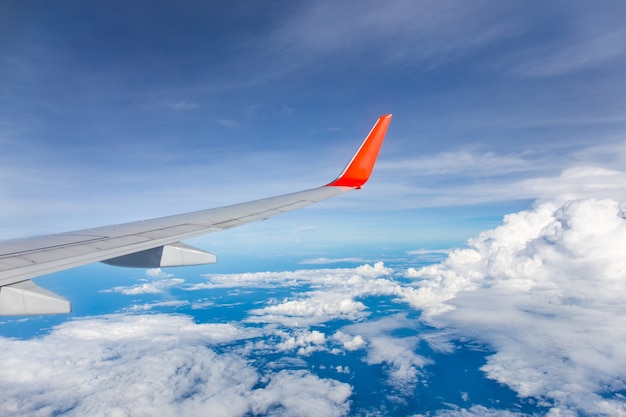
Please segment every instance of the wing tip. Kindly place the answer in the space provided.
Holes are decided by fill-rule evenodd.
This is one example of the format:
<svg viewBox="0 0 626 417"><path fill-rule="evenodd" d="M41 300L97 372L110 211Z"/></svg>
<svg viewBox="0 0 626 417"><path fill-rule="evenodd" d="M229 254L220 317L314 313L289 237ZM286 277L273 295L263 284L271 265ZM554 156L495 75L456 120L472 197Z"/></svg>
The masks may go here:
<svg viewBox="0 0 626 417"><path fill-rule="evenodd" d="M376 161L379 152L383 142L390 122L393 114L385 114L380 116L372 129L357 151L339 177L327 185L330 186L341 186L355 188L359 188L368 181Z"/></svg>

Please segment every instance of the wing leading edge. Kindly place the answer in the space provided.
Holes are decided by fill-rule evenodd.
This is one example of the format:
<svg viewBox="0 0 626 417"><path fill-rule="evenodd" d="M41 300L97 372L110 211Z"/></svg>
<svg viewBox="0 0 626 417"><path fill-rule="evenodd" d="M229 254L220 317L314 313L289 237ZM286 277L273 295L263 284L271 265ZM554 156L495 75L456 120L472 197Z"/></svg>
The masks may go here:
<svg viewBox="0 0 626 417"><path fill-rule="evenodd" d="M326 185L303 191L234 205L136 222L44 236L12 240L0 242L0 315L32 315L66 313L72 311L69 301L34 284L30 279L39 276L95 262L102 262L119 266L148 268L205 264L216 262L215 255L184 244L180 241L246 224L307 206L361 187L369 179L392 116L388 114L380 117L367 137L338 178Z"/></svg>

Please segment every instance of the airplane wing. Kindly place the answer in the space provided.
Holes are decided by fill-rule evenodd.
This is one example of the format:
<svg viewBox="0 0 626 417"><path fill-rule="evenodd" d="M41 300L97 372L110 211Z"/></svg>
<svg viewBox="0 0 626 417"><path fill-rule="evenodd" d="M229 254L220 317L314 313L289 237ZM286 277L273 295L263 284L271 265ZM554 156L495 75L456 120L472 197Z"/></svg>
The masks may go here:
<svg viewBox="0 0 626 417"><path fill-rule="evenodd" d="M361 187L368 179L371 173L391 119L389 114L380 117L367 137L338 178L324 186L294 193L223 207L129 223L51 235L12 240L0 242L0 315L33 315L67 313L71 311L70 301L36 285L30 279L39 276L99 261L118 266L150 268L207 264L216 262L216 255L185 245L180 241L231 228L307 206Z"/></svg>

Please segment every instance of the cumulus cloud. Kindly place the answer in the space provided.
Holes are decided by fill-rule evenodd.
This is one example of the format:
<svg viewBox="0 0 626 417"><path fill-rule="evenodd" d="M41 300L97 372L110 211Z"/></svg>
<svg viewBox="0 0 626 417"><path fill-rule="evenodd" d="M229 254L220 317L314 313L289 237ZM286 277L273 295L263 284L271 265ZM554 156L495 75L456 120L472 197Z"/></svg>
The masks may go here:
<svg viewBox="0 0 626 417"><path fill-rule="evenodd" d="M249 310L251 316L246 321L256 323L275 323L290 326L308 326L337 319L360 320L368 315L366 305L359 298L376 295L394 295L404 299L404 292L400 284L391 277L393 271L380 261L373 266L367 264L354 268L319 270L309 270L251 274L233 274L226 276L218 276L219 286L232 285L235 281L251 286L271 284L301 286L307 283L313 290L298 293L292 297L288 297L281 300L269 300L265 307ZM214 281L216 277L208 276L209 281Z"/></svg>
<svg viewBox="0 0 626 417"><path fill-rule="evenodd" d="M251 287L258 288L284 286L297 286L299 279L307 275L306 271L284 271L280 272L261 272L233 274L212 274L206 275L207 282L187 286L185 289L190 291L217 288L242 288Z"/></svg>
<svg viewBox="0 0 626 417"><path fill-rule="evenodd" d="M146 275L152 278L157 279L162 279L169 278L173 277L173 274L168 273L164 272L161 268L151 268L146 271Z"/></svg>
<svg viewBox="0 0 626 417"><path fill-rule="evenodd" d="M281 299L269 299L265 306L249 310L245 323L265 324L267 330L273 326L284 326L268 333L278 338L278 342L270 343L266 340L256 343L258 350L290 352L305 356L314 352L327 351L336 354L362 349L366 350L365 362L371 365L379 365L385 370L388 382L400 396L410 395L418 382L421 369L430 363L428 359L414 352L421 341L437 344L444 350L449 347L431 335L433 342L427 337L415 336L398 337L393 333L400 329L408 329L414 334L417 320L408 320L404 315L347 326L328 336L317 330L309 330L308 326L320 324L339 319L354 321L364 320L370 313L363 300L372 296L388 296L398 302L412 303L416 289L401 283L393 277L393 270L385 266L383 262L378 262L373 265L366 264L353 268L326 269L218 275L207 275L207 283L194 285L193 289L234 287L267 288L286 286L310 288Z"/></svg>
<svg viewBox="0 0 626 417"><path fill-rule="evenodd" d="M342 346L347 350L352 351L360 349L366 345L365 341L361 335L352 336L341 331L337 331L333 336L333 339L341 343Z"/></svg>
<svg viewBox="0 0 626 417"><path fill-rule="evenodd" d="M305 298L294 300L286 299L276 304L259 309L251 310L250 314L257 316L248 320L252 322L271 322L295 325L298 326L304 326L327 321L333 318L343 318L351 320L356 320L365 316L366 307L362 302L354 300L349 294L344 294L335 292L319 291L306 293Z"/></svg>
<svg viewBox="0 0 626 417"><path fill-rule="evenodd" d="M311 289L281 300L270 300L266 306L251 311L250 322L305 326L341 318L364 320L369 313L363 298L370 296L389 296L422 312L421 320L442 329L442 333L399 337L390 329L411 328L396 317L393 324L375 320L344 327L326 340L347 350L365 349L367 364L384 366L391 384L406 394L419 382L421 369L431 362L414 352L421 340L427 343L437 352L452 353L454 340L460 338L481 342L494 351L482 368L486 376L510 387L522 397L536 399L554 415L626 415L626 402L622 394L626 387L626 351L621 346L626 334L626 308L623 301L626 288L626 258L622 255L626 244L626 206L623 188L624 172L597 168L577 167L565 171L558 177L528 181L523 184L540 198L531 208L505 217L501 226L484 232L469 241L467 248L451 251L443 262L418 269L410 268L404 276L414 279L410 285L394 278L392 271L381 263L350 269L316 270L236 276L234 282L250 285L306 285ZM467 409L448 410L439 415L501 415L505 412L475 405ZM216 285L225 285L232 277L209 278ZM293 335L293 346L306 347L307 343Z"/></svg>
<svg viewBox="0 0 626 417"><path fill-rule="evenodd" d="M291 333L283 331L278 332L282 339L283 340L274 347L281 351L290 351L297 350L298 355L309 355L316 351L325 350L326 336L321 332L317 330L310 331L301 329L297 329Z"/></svg>
<svg viewBox="0 0 626 417"><path fill-rule="evenodd" d="M468 248L453 251L444 262L419 269L409 269L407 275L415 279L415 291L406 294L413 306L424 311L423 319L442 328L455 329L456 333L485 343L495 351L483 368L487 376L509 386L521 396L538 398L553 408L554 415L582 412L594 415L626 415L626 402L621 394L626 387L626 349L622 348L626 335L626 308L623 300L626 289L626 235L625 202L613 199L581 198L562 202L542 202L527 210L506 216L501 226L484 232L468 242Z"/></svg>
<svg viewBox="0 0 626 417"><path fill-rule="evenodd" d="M0 339L3 355L0 361L0 390L4 399L0 403L0 413L4 416L45 416L124 415L195 416L206 415L208 409L212 415L240 416L249 414L315 416L322 415L343 416L349 408L350 385L329 379L322 379L304 370L288 370L262 375L243 357L235 353L216 353L210 346L254 337L258 332L228 324L196 324L189 317L166 315L136 316L115 315L67 322L52 330L50 334L38 339L24 340Z"/></svg>
<svg viewBox="0 0 626 417"><path fill-rule="evenodd" d="M522 397L537 398L555 414L578 413L617 415L626 413L626 403L623 398L626 352L621 346L626 334L626 309L623 302L626 285L626 259L622 256L626 241L626 205L623 200L597 197L614 192L623 173L617 171L577 168L564 172L561 176L536 182L538 190L560 190L553 200L541 199L530 209L505 216L501 226L484 232L469 241L467 248L451 251L443 262L419 269L410 268L404 275L414 281L408 283L395 279L393 271L382 263L351 268L217 275L207 276L207 282L187 289L242 287L267 288L292 286L307 289L282 299L270 299L263 306L248 311L247 323L266 324L266 330L277 324L285 327L265 334L276 337L275 344L258 347L276 352L294 352L302 356L321 351L336 353L364 349L366 363L384 368L390 384L399 392L408 395L419 382L422 368L431 362L414 351L422 340L437 352L453 353L453 339L460 337L482 342L494 351L482 368L487 376L510 387ZM422 312L421 319L444 330L438 334L414 334L399 338L393 329L414 328L405 317L392 316L386 320L364 321L370 313L364 299L371 296L387 296L398 302L405 302ZM330 335L306 327L337 319L365 322L342 328ZM455 409L441 415L488 415L496 411L475 406L468 409ZM413 254L422 256L427 251L419 250ZM590 193L595 197L580 197Z"/></svg>

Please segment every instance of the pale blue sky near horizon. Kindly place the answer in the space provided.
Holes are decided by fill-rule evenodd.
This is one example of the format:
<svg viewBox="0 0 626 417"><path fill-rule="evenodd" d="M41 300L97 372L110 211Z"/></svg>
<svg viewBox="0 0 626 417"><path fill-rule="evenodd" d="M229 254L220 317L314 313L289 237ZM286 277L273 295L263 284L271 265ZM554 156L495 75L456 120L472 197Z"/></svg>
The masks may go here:
<svg viewBox="0 0 626 417"><path fill-rule="evenodd" d="M565 169L580 167L623 168L626 152L622 133L626 124L625 29L626 6L620 2L496 2L492 1L292 2L245 1L235 2L81 2L7 1L0 12L0 147L0 234L6 238L79 229L201 209L291 192L324 184L337 175L380 114L395 114L373 176L364 189L276 219L205 238L207 243L231 252L244 246L261 251L318 247L332 251L347 245L381 245L413 249L458 247L468 238L499 223L505 214L517 211L550 194L550 187L535 186L538 181L559 177Z"/></svg>

